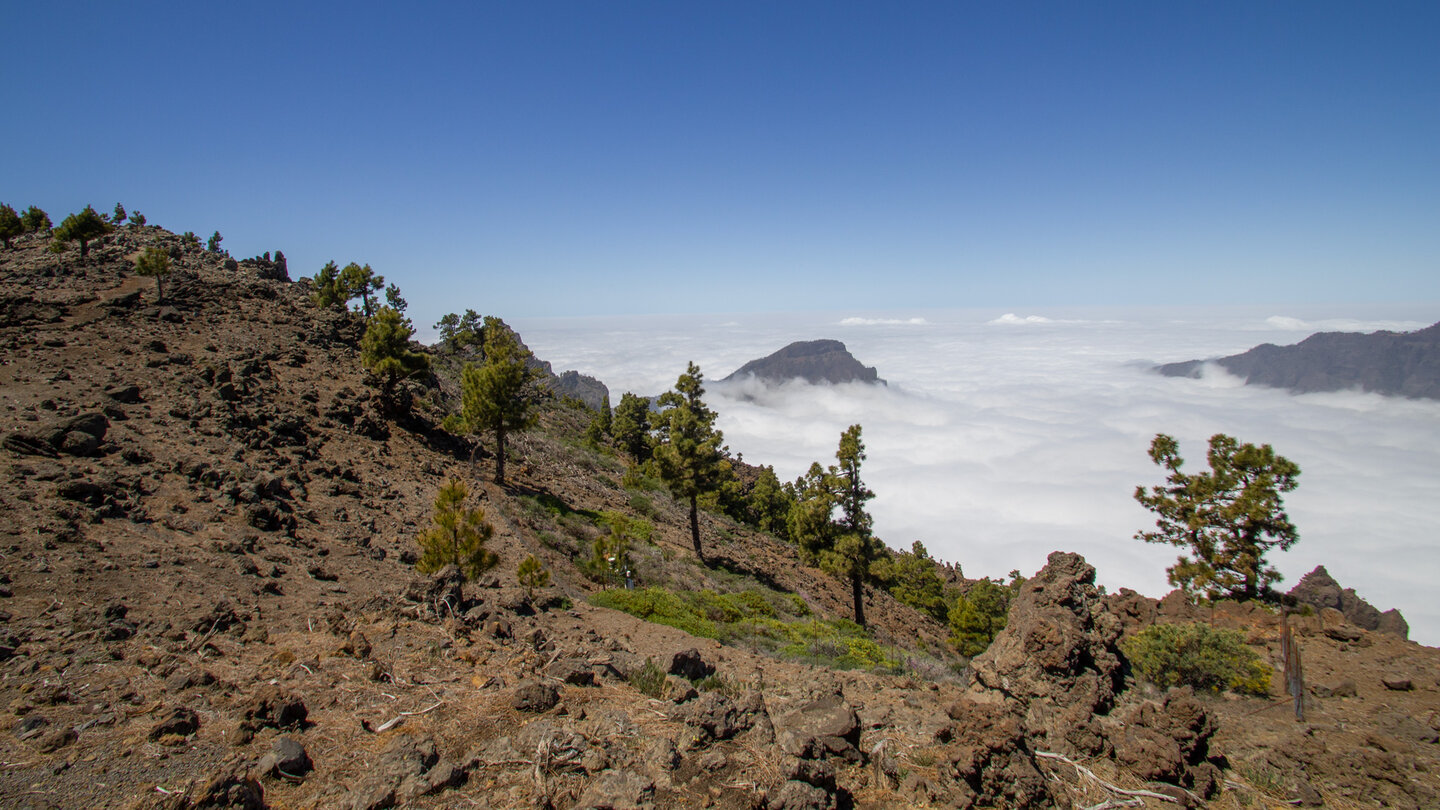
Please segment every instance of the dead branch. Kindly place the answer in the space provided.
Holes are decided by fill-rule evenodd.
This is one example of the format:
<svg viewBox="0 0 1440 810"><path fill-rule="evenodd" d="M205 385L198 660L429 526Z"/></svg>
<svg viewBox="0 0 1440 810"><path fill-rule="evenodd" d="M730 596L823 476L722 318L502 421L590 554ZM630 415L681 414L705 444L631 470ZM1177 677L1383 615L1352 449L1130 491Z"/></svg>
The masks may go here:
<svg viewBox="0 0 1440 810"><path fill-rule="evenodd" d="M1132 790L1121 788L1098 777L1093 771L1065 756L1053 752L1036 751L1035 756L1059 761L1069 765L1077 771L1111 792L1128 797L1141 797L1152 798L1173 803L1178 803L1177 799L1170 795L1144 790Z"/></svg>

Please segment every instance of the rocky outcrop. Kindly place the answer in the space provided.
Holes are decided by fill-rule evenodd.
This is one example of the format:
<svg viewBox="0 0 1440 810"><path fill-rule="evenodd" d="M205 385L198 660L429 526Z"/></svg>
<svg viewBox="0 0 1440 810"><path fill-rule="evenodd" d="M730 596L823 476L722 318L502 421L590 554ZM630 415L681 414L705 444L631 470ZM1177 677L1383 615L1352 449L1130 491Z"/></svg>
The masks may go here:
<svg viewBox="0 0 1440 810"><path fill-rule="evenodd" d="M1417 398L1440 399L1440 322L1427 328L1407 333L1380 331L1369 334L1332 332L1315 334L1297 344L1283 347L1265 343L1244 353L1207 361L1197 360L1161 365L1156 369L1165 376L1199 377L1206 362L1212 362L1251 384L1288 389L1297 393L1358 389L1363 391Z"/></svg>
<svg viewBox="0 0 1440 810"><path fill-rule="evenodd" d="M833 384L851 382L885 384L874 367L866 367L851 355L842 342L835 340L816 340L795 342L764 358L750 361L721 381L726 382L752 377L765 382L778 383L799 379L814 384Z"/></svg>
<svg viewBox="0 0 1440 810"><path fill-rule="evenodd" d="M1395 609L1382 612L1355 593L1354 589L1342 588L1323 566L1318 566L1302 578L1288 594L1300 604L1307 604L1319 609L1332 608L1341 612L1349 622L1365 630L1385 632L1408 639L1409 626L1401 613Z"/></svg>
<svg viewBox="0 0 1440 810"><path fill-rule="evenodd" d="M1008 623L986 651L973 660L970 694L975 701L1003 707L1017 716L1030 745L1043 745L1048 751L1087 757L1108 756L1143 778L1169 783L1208 797L1220 787L1220 775L1208 745L1218 725L1207 709L1186 689L1171 690L1161 703L1124 697L1124 662L1119 646L1123 623L1094 584L1096 570L1077 554L1051 553L1046 566L1025 584L1011 608ZM1141 598L1112 600L1143 620L1153 620L1160 607Z"/></svg>
<svg viewBox="0 0 1440 810"><path fill-rule="evenodd" d="M1095 570L1078 554L1055 552L1049 556L1046 566L1026 582L1012 605L1007 625L986 651L972 661L971 695L979 701L1012 703L1024 709L1026 730L1053 748L1088 755L1099 753L1105 746L1095 717L1110 712L1124 676L1117 644L1122 632L1120 620L1108 610L1095 584Z"/></svg>

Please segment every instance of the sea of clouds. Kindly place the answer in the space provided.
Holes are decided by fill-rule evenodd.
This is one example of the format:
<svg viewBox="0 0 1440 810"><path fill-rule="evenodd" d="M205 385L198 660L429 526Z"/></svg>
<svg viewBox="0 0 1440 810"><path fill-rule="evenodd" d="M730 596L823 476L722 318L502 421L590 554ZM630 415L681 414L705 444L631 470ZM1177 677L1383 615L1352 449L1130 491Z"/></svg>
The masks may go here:
<svg viewBox="0 0 1440 810"><path fill-rule="evenodd" d="M1217 370L1200 379L1166 378L1150 370L1157 363L1223 356L1263 343L1292 344L1317 331L1413 330L1434 322L1440 307L1415 305L1323 311L1300 308L1097 310L1018 312L963 310L520 320L512 323L539 357L602 379L616 402L625 390L651 396L671 387L689 360L700 364L728 446L750 463L772 464L782 479L795 479L814 461L831 464L841 430L859 422L868 454L863 475L877 495L872 504L876 533L894 548L921 541L936 558L960 564L968 576L1034 573L1054 550L1078 551L1096 566L1101 584L1159 596L1170 590L1164 574L1178 550L1133 540L1154 518L1132 499L1136 486L1161 483L1164 475L1147 457L1148 442L1160 431L1177 437L1189 470L1205 469L1206 441L1217 431L1271 446L1301 466L1300 486L1285 499L1302 539L1289 551L1270 555L1290 585L1318 564L1382 609L1400 607L1420 642L1440 645L1440 604L1432 596L1440 570L1440 402L1398 399L1356 392L1299 395L1247 385ZM730 372L795 340L839 338L862 363L875 366L889 386L719 383Z"/></svg>

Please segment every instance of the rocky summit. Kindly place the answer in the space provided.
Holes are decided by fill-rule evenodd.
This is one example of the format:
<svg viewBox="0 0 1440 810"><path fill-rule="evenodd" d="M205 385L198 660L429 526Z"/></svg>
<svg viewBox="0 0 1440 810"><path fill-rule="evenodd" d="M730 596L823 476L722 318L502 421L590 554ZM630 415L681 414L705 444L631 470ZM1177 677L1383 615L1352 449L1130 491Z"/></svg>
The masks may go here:
<svg viewBox="0 0 1440 810"><path fill-rule="evenodd" d="M766 357L748 362L722 380L726 382L751 377L768 383L781 383L793 380L803 380L812 384L836 384L854 382L885 385L874 367L866 367L850 354L841 341L825 339L821 340L794 342Z"/></svg>
<svg viewBox="0 0 1440 810"><path fill-rule="evenodd" d="M947 625L866 584L867 629L822 636L849 614L850 585L807 563L792 544L703 509L706 560L691 554L687 504L631 475L618 451L584 442L593 414L571 396L548 396L533 430L513 436L507 483L491 484L490 440L446 430L456 387L443 364L398 386L409 407L399 408L360 367L361 315L313 305L309 280L290 281L266 262L236 261L155 226L126 226L93 242L85 259L32 233L0 253L0 776L0 806L19 808L780 808L1427 807L1440 805L1440 655L1345 609L1346 595L1318 582L1319 606L1284 617L1270 606L1103 593L1084 558L1059 552L1017 589L1006 626L973 661L954 654ZM1150 626L1194 622L1232 629L1277 673L1265 697L1161 687L1141 680L1124 654L1126 639ZM414 566L439 488L454 478L467 484L469 503L483 510L497 564L470 578L453 566L421 575ZM590 564L594 542L616 525L631 526L634 592ZM678 593L694 594L706 608L685 622L656 623L600 605L628 592L659 620ZM1304 655L1302 722L1280 676L1285 632ZM154 247L174 262L160 300L154 281L133 274L134 256ZM551 576L521 583L516 571L532 555Z"/></svg>

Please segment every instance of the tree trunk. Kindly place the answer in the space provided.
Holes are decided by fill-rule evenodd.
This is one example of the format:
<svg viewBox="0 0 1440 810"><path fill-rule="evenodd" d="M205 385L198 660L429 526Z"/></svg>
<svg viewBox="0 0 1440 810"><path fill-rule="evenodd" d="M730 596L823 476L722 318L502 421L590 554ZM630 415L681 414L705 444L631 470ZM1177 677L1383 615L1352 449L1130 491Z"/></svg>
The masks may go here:
<svg viewBox="0 0 1440 810"><path fill-rule="evenodd" d="M690 499L689 520L693 547L698 558L703 562L704 558L700 537L698 522L698 496L691 494Z"/></svg>
<svg viewBox="0 0 1440 810"><path fill-rule="evenodd" d="M866 620L864 615L863 598L863 585L860 577L857 575L851 577L852 591L854 606L855 622L862 627L866 626Z"/></svg>
<svg viewBox="0 0 1440 810"><path fill-rule="evenodd" d="M504 485L505 457L505 429L503 421L498 421L495 427L496 437L496 469L494 481L497 485Z"/></svg>

